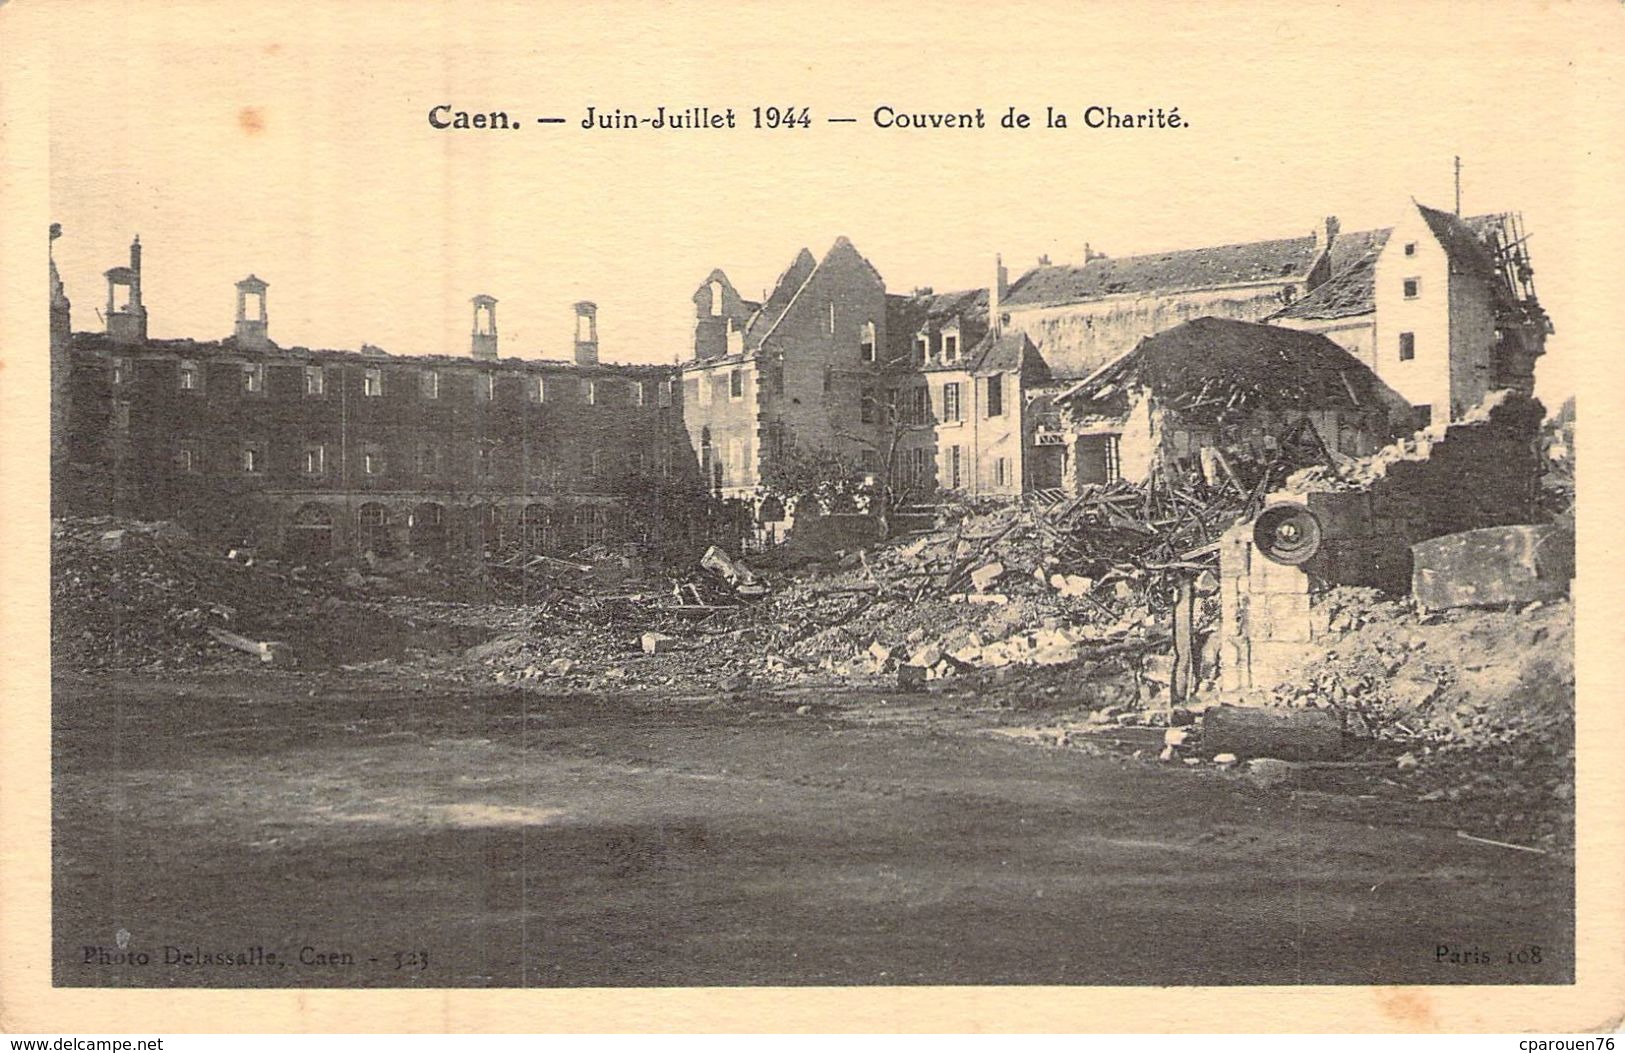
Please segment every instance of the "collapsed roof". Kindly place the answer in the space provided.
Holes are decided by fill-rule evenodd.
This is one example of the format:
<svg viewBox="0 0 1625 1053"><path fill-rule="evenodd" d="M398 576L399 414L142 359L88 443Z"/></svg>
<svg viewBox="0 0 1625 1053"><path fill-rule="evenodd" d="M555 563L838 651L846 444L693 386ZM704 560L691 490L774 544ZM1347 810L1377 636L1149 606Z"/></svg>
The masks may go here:
<svg viewBox="0 0 1625 1053"><path fill-rule="evenodd" d="M1136 347L1064 392L1058 399L1081 414L1119 415L1127 410L1131 394L1148 391L1162 406L1211 420L1239 411L1383 407L1396 409L1406 406L1403 399L1354 356L1321 334L1204 316L1141 340Z"/></svg>

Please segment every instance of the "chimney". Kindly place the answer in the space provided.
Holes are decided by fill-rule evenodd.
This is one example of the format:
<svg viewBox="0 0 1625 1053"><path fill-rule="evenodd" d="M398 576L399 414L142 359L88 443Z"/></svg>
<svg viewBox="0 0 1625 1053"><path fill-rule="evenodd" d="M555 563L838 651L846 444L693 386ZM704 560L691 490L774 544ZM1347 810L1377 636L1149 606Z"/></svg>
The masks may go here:
<svg viewBox="0 0 1625 1053"><path fill-rule="evenodd" d="M1340 222L1336 216L1326 216L1321 226L1317 227L1314 234L1317 255L1329 250L1340 231Z"/></svg>
<svg viewBox="0 0 1625 1053"><path fill-rule="evenodd" d="M581 301L574 304L576 323L574 344L575 360L578 365L593 365L598 363L598 339L596 327L596 305L589 301Z"/></svg>
<svg viewBox="0 0 1625 1053"><path fill-rule="evenodd" d="M1008 290L1008 270L1002 262L1002 255L995 254L995 280L989 290L988 318L990 330L996 335L1002 333L1004 319L1003 306Z"/></svg>
<svg viewBox="0 0 1625 1053"><path fill-rule="evenodd" d="M473 318L471 338L471 354L475 359L486 360L494 360L499 357L498 344L498 333L495 315L496 298L483 293L475 296L471 300L473 307Z"/></svg>
<svg viewBox="0 0 1625 1053"><path fill-rule="evenodd" d="M267 283L252 274L236 283L237 298L236 309L235 336L238 347L262 351L271 345L268 336L268 317L266 299ZM247 302L249 297L255 297L257 309L251 314Z"/></svg>
<svg viewBox="0 0 1625 1053"><path fill-rule="evenodd" d="M141 250L138 235L130 246L130 266L116 267L105 272L108 288L106 324L107 332L115 344L123 345L142 343L147 339L147 315L142 301L140 276ZM121 302L119 292L124 289L125 297Z"/></svg>

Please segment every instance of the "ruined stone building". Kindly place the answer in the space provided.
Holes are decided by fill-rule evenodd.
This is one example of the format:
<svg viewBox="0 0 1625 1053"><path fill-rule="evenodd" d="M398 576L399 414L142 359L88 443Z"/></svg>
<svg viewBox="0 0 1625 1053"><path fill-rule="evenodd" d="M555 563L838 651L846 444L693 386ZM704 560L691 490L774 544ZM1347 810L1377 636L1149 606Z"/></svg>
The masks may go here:
<svg viewBox="0 0 1625 1053"><path fill-rule="evenodd" d="M1395 227L1343 234L1336 217L1328 217L1310 234L1299 237L1115 258L1086 249L1082 264L1054 265L1045 261L1016 280L1000 298L1004 320L1033 339L1058 377L1081 379L1133 349L1143 338L1201 317L1259 321L1323 333L1351 352L1434 420L1461 417L1493 389L1532 390L1533 363L1543 351L1550 325L1536 298L1520 216L1503 213L1466 218L1412 203L1405 206Z"/></svg>
<svg viewBox="0 0 1625 1053"><path fill-rule="evenodd" d="M693 357L682 366L682 386L701 471L716 493L728 499L754 499L774 460L794 447L830 450L855 462L876 467L879 432L875 413L886 345L886 298L884 280L844 236L819 261L803 248L761 302L743 300L722 270L714 271L694 293L696 317Z"/></svg>
<svg viewBox="0 0 1625 1053"><path fill-rule="evenodd" d="M1122 479L1143 484L1159 464L1186 464L1215 483L1214 473L1226 470L1210 462L1214 450L1226 457L1231 471L1272 460L1285 442L1304 442L1352 457L1369 455L1419 423L1413 407L1360 360L1325 336L1267 325L1214 318L1199 318L1141 340L1133 350L1058 395L1054 401L1066 418L1068 489Z"/></svg>
<svg viewBox="0 0 1625 1053"><path fill-rule="evenodd" d="M1049 366L1035 344L1025 334L988 323L991 289L938 295L923 289L908 297L888 297L894 355L886 392L893 426L887 440L895 444L894 472L904 484L966 497L1014 497L1030 490L1060 485L1059 464L1049 448L1036 445L1035 433L1040 417L1033 399L1053 382Z"/></svg>
<svg viewBox="0 0 1625 1053"><path fill-rule="evenodd" d="M149 339L138 243L131 246L131 265L107 271L109 298L105 332L70 334L67 299L52 276L53 454L60 448L53 499L59 509L171 519L296 559L369 551L381 555L509 548L568 553L595 542L669 543L692 529L699 480L683 422L683 394L673 367L612 364L599 360L594 304L577 303L574 361L501 357L494 297L474 297L470 354L398 356L368 346L352 351L281 347L271 339L266 282L252 274L237 284L236 330L223 340Z"/></svg>
<svg viewBox="0 0 1625 1053"><path fill-rule="evenodd" d="M1552 327L1535 294L1520 216L1508 212L1467 218L1413 204L1394 227L1358 236L1363 248L1347 266L1337 270L1329 280L1268 318L1273 324L1323 333L1352 352L1434 421L1457 420L1481 402L1490 391L1506 389L1532 394L1534 367Z"/></svg>
<svg viewBox="0 0 1625 1053"><path fill-rule="evenodd" d="M1052 381L1039 349L1022 334L989 326L989 289L942 293L923 288L906 295L887 293L884 279L847 239L841 237L820 261L804 248L760 303L743 299L723 270L714 270L695 292L694 355L682 368L686 405L701 467L717 495L758 507L775 461L801 450L825 449L866 472L887 475L904 494L950 493L967 496L1015 496L1038 485L1060 485L1059 460L1034 447L1033 393Z"/></svg>
<svg viewBox="0 0 1625 1053"><path fill-rule="evenodd" d="M1508 212L1466 219L1412 203L1394 227L1344 234L1334 216L1307 237L1115 259L1088 252L1081 266L1042 265L1019 278L1002 297L1004 325L1033 336L1056 375L1084 379L1055 396L1055 413L1041 414L1036 441L1057 449L1065 487L1105 481L1144 470L1147 434L1184 457L1202 430L1175 426L1165 434L1147 409L1169 406L1169 393L1145 388L1126 403L1123 384L1140 379L1139 364L1172 351L1239 370L1255 353L1278 369L1299 370L1328 361L1324 349L1219 322L1259 323L1323 335L1354 357L1336 370L1355 379L1368 372L1417 412L1393 420L1402 429L1460 419L1496 389L1532 393L1534 365L1552 328L1536 297L1520 218ZM1371 421L1350 432L1345 422L1311 413L1336 407L1306 404L1303 414L1250 419L1255 442L1310 417L1318 440L1334 451L1355 455L1367 452ZM1199 443L1223 448L1249 413L1246 399L1228 408L1228 436L1203 435ZM1306 376L1280 378L1340 402L1342 390Z"/></svg>

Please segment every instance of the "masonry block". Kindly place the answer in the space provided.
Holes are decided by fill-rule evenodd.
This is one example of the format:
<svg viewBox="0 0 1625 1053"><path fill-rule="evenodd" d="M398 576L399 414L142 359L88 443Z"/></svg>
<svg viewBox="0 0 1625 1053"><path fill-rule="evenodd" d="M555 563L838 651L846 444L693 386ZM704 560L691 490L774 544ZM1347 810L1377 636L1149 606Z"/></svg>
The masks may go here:
<svg viewBox="0 0 1625 1053"><path fill-rule="evenodd" d="M1554 524L1480 528L1415 544L1412 592L1421 607L1431 610L1459 607L1523 603L1565 596L1574 572L1573 534Z"/></svg>

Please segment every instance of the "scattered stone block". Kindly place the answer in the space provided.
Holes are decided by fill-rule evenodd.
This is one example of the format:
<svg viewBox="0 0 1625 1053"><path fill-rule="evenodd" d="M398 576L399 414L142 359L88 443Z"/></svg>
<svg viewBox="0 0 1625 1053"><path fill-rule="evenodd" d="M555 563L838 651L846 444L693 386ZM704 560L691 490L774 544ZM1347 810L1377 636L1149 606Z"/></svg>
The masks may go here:
<svg viewBox="0 0 1625 1053"><path fill-rule="evenodd" d="M656 632L647 632L642 635L640 642L643 653L651 655L671 652L675 646L677 642L673 637Z"/></svg>
<svg viewBox="0 0 1625 1053"><path fill-rule="evenodd" d="M1050 575L1049 583L1062 598L1084 598L1092 591L1094 583L1092 579L1079 575L1065 575L1057 573Z"/></svg>
<svg viewBox="0 0 1625 1053"><path fill-rule="evenodd" d="M978 593L984 593L1004 575L1006 567L1002 562L994 561L975 568L970 575L971 583Z"/></svg>
<svg viewBox="0 0 1625 1053"><path fill-rule="evenodd" d="M1216 752L1229 752L1244 756L1304 760L1327 759L1340 755L1343 749L1343 725L1339 712L1327 709L1301 709L1278 707L1247 707L1223 705L1207 709L1202 722L1203 743Z"/></svg>
<svg viewBox="0 0 1625 1053"><path fill-rule="evenodd" d="M943 655L941 648L935 644L927 644L917 650L910 656L908 664L925 668L929 668L936 665L942 661Z"/></svg>

